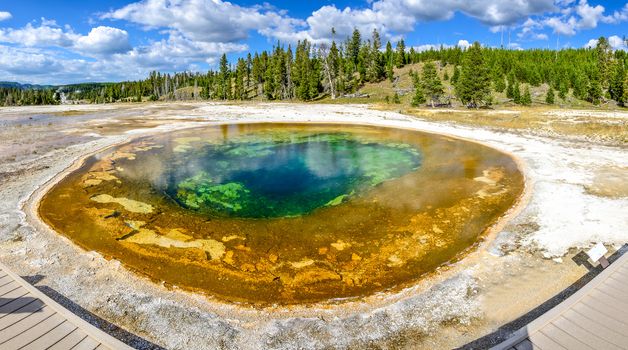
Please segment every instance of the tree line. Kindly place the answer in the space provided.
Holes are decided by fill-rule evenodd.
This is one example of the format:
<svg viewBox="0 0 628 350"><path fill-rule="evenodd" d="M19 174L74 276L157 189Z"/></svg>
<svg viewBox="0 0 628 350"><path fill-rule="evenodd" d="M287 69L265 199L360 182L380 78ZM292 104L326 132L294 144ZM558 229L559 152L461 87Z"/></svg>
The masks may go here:
<svg viewBox="0 0 628 350"><path fill-rule="evenodd" d="M0 88L0 105L58 104L63 96L67 100L95 103L138 102L149 100L247 100L251 99L311 101L327 97L333 99L355 93L366 84L396 79L395 70L410 64L418 71L411 71L414 88L412 104L433 106L451 103L454 98L466 107L480 107L494 104L496 92L517 104L528 105L532 103L530 89L546 84L547 92L544 101L550 105L569 96L596 104L612 101L620 105L628 104L627 53L621 50L612 50L606 38L601 36L596 47L591 49L564 49L559 51L542 49L516 50L483 47L477 42L468 48L454 47L442 47L419 52L413 48L407 49L403 40L397 42L394 49L390 41L384 47L376 29L366 39L356 28L350 37L338 43L315 45L305 39L294 46L277 43L272 49L248 54L231 63L223 53L216 68L205 73L195 72L166 73L152 72L144 80L109 83L91 83L70 85L47 89ZM453 88L454 96L446 96L444 86L446 80Z"/></svg>

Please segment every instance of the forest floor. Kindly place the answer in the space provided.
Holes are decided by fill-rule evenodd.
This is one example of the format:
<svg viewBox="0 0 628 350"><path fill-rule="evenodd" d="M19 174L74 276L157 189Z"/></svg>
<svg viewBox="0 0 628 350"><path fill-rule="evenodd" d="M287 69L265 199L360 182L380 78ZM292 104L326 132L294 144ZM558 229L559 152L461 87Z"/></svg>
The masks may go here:
<svg viewBox="0 0 628 350"><path fill-rule="evenodd" d="M44 290L57 292L52 295L79 314L138 348L151 348L151 344L107 324L111 322L157 345L172 349L349 348L451 348L456 347L483 348L505 338L510 333L587 281L597 271L582 258L581 250L601 241L613 252L628 243L628 152L626 141L628 113L619 111L551 108L542 107L471 111L454 109L415 109L402 105L375 104L371 105L266 103L222 104L201 102L173 103L40 106L0 108L0 229L0 254L2 261ZM180 129L223 123L272 121L361 123L414 129L459 137L483 143L508 153L520 161L526 177L526 194L518 207L487 236L485 241L467 257L400 291L380 293L357 300L260 309L220 302L208 297L157 284L127 270L116 260L107 260L95 252L87 252L43 225L36 214L37 204L46 189L72 168L78 161L103 148L143 136Z"/></svg>

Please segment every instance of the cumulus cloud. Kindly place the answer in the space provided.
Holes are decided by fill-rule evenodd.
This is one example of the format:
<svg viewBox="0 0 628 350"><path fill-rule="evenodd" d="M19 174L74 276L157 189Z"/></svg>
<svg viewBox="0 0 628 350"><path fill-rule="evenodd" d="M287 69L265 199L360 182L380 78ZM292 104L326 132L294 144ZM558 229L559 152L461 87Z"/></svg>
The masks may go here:
<svg viewBox="0 0 628 350"><path fill-rule="evenodd" d="M117 53L127 52L131 50L128 34L126 31L116 28L105 26L101 26L94 28L92 28L88 35L79 37L74 44L75 48L80 51L98 55L107 55Z"/></svg>
<svg viewBox="0 0 628 350"><path fill-rule="evenodd" d="M330 28L334 27L339 37L343 38L351 34L353 28L358 28L363 34L370 33L376 28L384 38L396 40L400 35L413 31L417 23L424 21L445 20L453 17L456 11L477 19L484 24L497 28L506 25L512 25L533 15L555 10L554 0L521 0L517 1L503 0L486 1L476 0L442 0L436 7L433 1L423 0L379 0L371 3L370 7L364 8L353 8L347 7L342 10L333 5L323 6L306 19L307 28L299 31L275 33L268 31L262 34L270 35L284 39L302 39L306 38L315 42L320 41L329 41L331 37Z"/></svg>
<svg viewBox="0 0 628 350"><path fill-rule="evenodd" d="M418 52L422 52L432 50L437 50L441 48L449 48L458 47L464 50L468 49L471 45L468 40L460 39L456 45L444 44L426 44L415 46L413 46L413 49Z"/></svg>
<svg viewBox="0 0 628 350"><path fill-rule="evenodd" d="M625 40L620 37L616 35L615 35L608 37L609 46L614 50L621 50L628 51L628 45ZM591 39L583 46L586 48L592 48L596 47L598 43L598 39Z"/></svg>
<svg viewBox="0 0 628 350"><path fill-rule="evenodd" d="M153 42L148 45L137 47L127 53L114 55L111 60L125 64L139 66L151 70L186 70L198 62L204 62L211 64L216 62L223 52L241 52L247 50L248 46L244 44L232 43L210 43L191 40L177 34L172 34L168 38Z"/></svg>
<svg viewBox="0 0 628 350"><path fill-rule="evenodd" d="M92 56L105 55L130 51L132 46L129 43L128 33L126 31L116 28L104 26L95 27L86 35L82 35L74 32L70 26L60 27L55 21L42 18L39 25L34 25L30 23L21 28L12 28L0 29L0 42L17 44L27 47L59 47L67 49Z"/></svg>
<svg viewBox="0 0 628 350"><path fill-rule="evenodd" d="M459 40L457 44L457 46L463 49L463 50L468 48L472 45L466 40Z"/></svg>
<svg viewBox="0 0 628 350"><path fill-rule="evenodd" d="M517 1L505 0L495 0L491 1L475 0L448 0L440 1L436 7L433 1L425 0L380 0L383 2L395 2L401 4L400 8L408 9L418 20L437 20L448 19L452 17L456 11L461 12L480 21L485 24L493 26L498 25L510 25L522 20L532 15L555 10L554 0L521 0Z"/></svg>
<svg viewBox="0 0 628 350"><path fill-rule="evenodd" d="M583 30L596 28L600 22L614 24L628 20L628 3L621 10L613 12L612 14L606 15L606 10L604 6L600 5L591 6L587 0L580 0L575 6L564 8L559 15L547 17L543 21L544 25L551 28L556 34L571 36L575 35L578 31Z"/></svg>
<svg viewBox="0 0 628 350"><path fill-rule="evenodd" d="M259 30L267 28L277 28L302 24L302 21L290 18L279 12L271 10L268 6L255 6L249 7L241 6L219 0L181 0L177 1L159 0L146 0L133 3L116 10L110 11L100 17L104 19L113 19L124 20L143 25L146 29L165 28L177 30L181 34L195 41L210 42L231 42L246 39L250 30Z"/></svg>
<svg viewBox="0 0 628 350"><path fill-rule="evenodd" d="M17 75L33 75L51 73L59 71L64 67L54 59L52 55L47 55L41 52L31 49L23 49L1 45L0 46L0 71L5 71Z"/></svg>
<svg viewBox="0 0 628 350"><path fill-rule="evenodd" d="M0 41L20 44L28 47L43 46L50 46L69 47L73 45L80 35L75 34L70 28L65 29L60 27L53 21L42 18L39 26L35 26L29 22L25 27L17 29L12 28L0 29Z"/></svg>
<svg viewBox="0 0 628 350"><path fill-rule="evenodd" d="M384 39L397 40L404 34L413 31L417 22L449 19L458 11L491 26L512 25L533 15L556 10L554 0L495 0L491 1L477 0L442 0L436 7L432 1L424 0L382 0L368 1L368 6L361 8L346 7L341 9L333 5L326 5L313 12L305 21L289 17L284 11L277 10L267 5L261 6L241 6L220 0L142 0L111 11L100 17L104 19L126 20L143 26L146 30L157 29L175 30L179 34L195 41L210 42L234 42L248 38L249 31L254 30L265 36L289 42L306 39L315 42L329 42L332 38L331 27L335 29L338 37L343 39L351 34L354 28L358 28L363 35L369 35L374 29L378 30Z"/></svg>
<svg viewBox="0 0 628 350"><path fill-rule="evenodd" d="M12 18L12 14L9 12L4 11L0 11L0 21L8 20L8 19Z"/></svg>

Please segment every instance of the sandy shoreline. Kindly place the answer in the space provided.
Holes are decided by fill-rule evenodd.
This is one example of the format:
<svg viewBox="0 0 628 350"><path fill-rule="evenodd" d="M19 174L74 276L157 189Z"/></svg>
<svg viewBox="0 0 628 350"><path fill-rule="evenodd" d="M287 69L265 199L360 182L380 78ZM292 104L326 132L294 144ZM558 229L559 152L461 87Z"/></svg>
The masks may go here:
<svg viewBox="0 0 628 350"><path fill-rule="evenodd" d="M210 104L124 105L124 114L108 107L101 115L92 105L87 112L98 115L75 126L72 122L50 132L64 132L78 138L91 133L90 140L33 156L14 155L15 161L3 162L0 171L3 187L0 191L0 251L3 261L23 275L41 274L46 277L38 284L48 286L90 311L155 343L168 348L318 348L327 346L342 348L370 345L405 347L461 346L492 331L560 291L584 274L586 270L569 260L559 263L540 257L561 257L574 247L588 246L592 241L602 241L618 247L628 240L626 212L628 208L626 197L601 197L588 194L584 187L594 182L596 170L609 166L619 169L620 183L628 168L628 152L620 147L600 146L569 141L428 122L396 113L375 111L359 106L268 104L238 106ZM480 247L450 268L440 270L431 278L394 294L381 293L361 300L332 305L316 305L289 309L256 310L218 303L202 296L165 288L127 271L117 261L107 261L94 252L84 252L66 239L50 231L35 218L36 202L50 186L89 154L142 135L207 124L236 122L281 121L358 123L414 129L479 142L513 155L526 175L526 197L495 226ZM523 275L537 276L527 289L534 290L543 285L546 289L526 298L525 290L509 295L503 287ZM153 128L135 129L133 123L102 133L103 121L115 124L138 115L150 122ZM63 107L0 110L0 118L20 118L14 115L60 112ZM509 298L523 298L496 315L486 314L491 308L500 307ZM597 233L580 231L575 237L569 219L583 224ZM18 130L6 139L17 142L26 130ZM548 223L540 214L558 215L553 221ZM568 194L564 202L559 201L551 195Z"/></svg>

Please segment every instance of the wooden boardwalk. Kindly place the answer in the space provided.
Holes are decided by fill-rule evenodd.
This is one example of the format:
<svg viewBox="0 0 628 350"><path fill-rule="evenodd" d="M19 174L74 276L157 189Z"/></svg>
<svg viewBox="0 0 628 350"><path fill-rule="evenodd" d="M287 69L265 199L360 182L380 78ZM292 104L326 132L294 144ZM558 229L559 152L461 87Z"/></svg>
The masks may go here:
<svg viewBox="0 0 628 350"><path fill-rule="evenodd" d="M512 337L491 349L525 350L530 349L552 350L557 349L602 349L606 350L621 349L628 349L628 252L618 259L582 288L567 299L523 328L514 333Z"/></svg>
<svg viewBox="0 0 628 350"><path fill-rule="evenodd" d="M51 299L0 263L0 350L29 349L132 349L132 348L103 332L72 313Z"/></svg>

